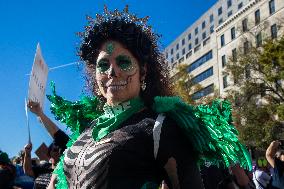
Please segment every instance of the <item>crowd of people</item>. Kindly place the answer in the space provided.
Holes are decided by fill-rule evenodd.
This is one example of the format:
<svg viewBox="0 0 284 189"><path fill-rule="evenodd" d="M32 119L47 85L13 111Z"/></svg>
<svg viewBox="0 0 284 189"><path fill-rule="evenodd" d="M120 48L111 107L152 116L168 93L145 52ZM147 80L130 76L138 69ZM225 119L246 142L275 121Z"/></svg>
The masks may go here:
<svg viewBox="0 0 284 189"><path fill-rule="evenodd" d="M247 189L280 189L284 188L284 151L281 147L281 141L273 141L267 149L266 153L266 157L260 156L253 160L253 170L249 171L242 169L238 164L233 165L229 168L219 167L213 165L209 162L201 167L200 168L200 173L203 185L205 189L236 189L240 188ZM59 144L58 146L55 141L48 147L48 153L49 161L40 160L39 158L31 158L32 144L28 143L23 149L18 157L16 157L11 160L5 152L0 151L0 188L3 189L54 189L56 184L56 176L52 174L59 159L66 147ZM60 133L60 141L65 141L67 144L68 136L58 130ZM168 189L169 187L163 181L160 186L163 189ZM33 104L37 107L37 103Z"/></svg>
<svg viewBox="0 0 284 189"><path fill-rule="evenodd" d="M56 177L52 174L56 166L59 161L61 156L66 148L67 143L69 139L69 136L59 129L43 112L38 102L29 101L28 104L29 110L37 116L45 127L48 132L53 138L53 142L49 146L45 155L48 159L31 158L32 147L32 143L30 142L26 144L19 154L22 154L18 157L16 157L12 160L9 159L7 154L1 151L0 157L4 156L3 157L5 165L3 168L3 175L5 174L7 176L0 177L0 188L11 189L11 188L18 189L38 189L55 188L56 181ZM6 170L5 167L9 167L9 171ZM2 162L1 157L0 162L1 164Z"/></svg>
<svg viewBox="0 0 284 189"><path fill-rule="evenodd" d="M1 169L0 170L0 189L31 189L35 188L39 189L43 189L47 188L51 180L51 176L57 162L59 161L60 153L59 147L53 143L49 146L47 155L49 159L48 161L44 160L40 160L39 158L31 158L32 144L28 143L21 152L23 152L21 156L16 157L12 160L10 160L5 152L1 152L0 165Z"/></svg>
<svg viewBox="0 0 284 189"><path fill-rule="evenodd" d="M196 107L186 104L179 98L173 96L166 63L158 47L158 37L147 23L148 17L139 18L134 14L130 14L127 5L123 11L109 11L106 6L103 14L97 14L95 19L88 17L88 25L85 31L79 34L82 40L78 53L80 57L86 64L86 79L94 97L87 98L73 103L57 95L54 88L53 95L48 97L51 102L51 109L56 118L67 125L73 133L68 136L54 124L52 120L46 116L37 102L29 101L27 106L40 120L54 140L48 151L49 162L33 162L31 156L32 144L28 143L24 148L24 152L18 163L13 165L5 153L1 152L0 167L0 188L45 188L52 189L56 188L129 189L169 189L233 189L242 188L247 189L272 187L284 189L284 155L278 151L280 145L279 141L273 141L267 150L266 158L273 170L272 176L264 179L265 170L261 170L260 165L251 172L251 159L246 148L238 139L237 133L232 123L230 104L226 101L216 100L210 105L201 105Z"/></svg>

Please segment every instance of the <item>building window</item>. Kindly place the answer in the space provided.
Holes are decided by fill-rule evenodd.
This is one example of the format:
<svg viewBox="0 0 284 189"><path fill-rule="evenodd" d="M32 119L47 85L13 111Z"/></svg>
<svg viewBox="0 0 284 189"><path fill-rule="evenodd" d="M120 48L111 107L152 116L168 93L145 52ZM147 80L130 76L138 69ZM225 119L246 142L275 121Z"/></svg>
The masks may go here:
<svg viewBox="0 0 284 189"><path fill-rule="evenodd" d="M197 100L214 92L214 84L212 84L208 86L193 94L192 97L193 100Z"/></svg>
<svg viewBox="0 0 284 189"><path fill-rule="evenodd" d="M179 53L176 54L176 58L178 61L179 57Z"/></svg>
<svg viewBox="0 0 284 189"><path fill-rule="evenodd" d="M256 36L256 47L260 47L262 44L262 36L260 31Z"/></svg>
<svg viewBox="0 0 284 189"><path fill-rule="evenodd" d="M188 58L192 55L192 51L189 51L186 55L186 60Z"/></svg>
<svg viewBox="0 0 284 189"><path fill-rule="evenodd" d="M258 25L260 22L260 10L259 9L255 11L255 25Z"/></svg>
<svg viewBox="0 0 284 189"><path fill-rule="evenodd" d="M221 46L222 48L225 44L225 41L224 34L222 34L220 38Z"/></svg>
<svg viewBox="0 0 284 189"><path fill-rule="evenodd" d="M179 63L183 62L184 61L184 57L183 56L180 60L179 58Z"/></svg>
<svg viewBox="0 0 284 189"><path fill-rule="evenodd" d="M218 21L219 24L223 23L223 18L219 19L219 23Z"/></svg>
<svg viewBox="0 0 284 189"><path fill-rule="evenodd" d="M224 89L228 87L228 80L227 82L228 78L227 80L227 75L223 77L223 87Z"/></svg>
<svg viewBox="0 0 284 189"><path fill-rule="evenodd" d="M210 33L213 33L214 31L214 25L211 25L210 28Z"/></svg>
<svg viewBox="0 0 284 189"><path fill-rule="evenodd" d="M221 6L218 10L218 15L220 16L222 13L222 8Z"/></svg>
<svg viewBox="0 0 284 189"><path fill-rule="evenodd" d="M171 58L171 63L173 63L174 62L174 58Z"/></svg>
<svg viewBox="0 0 284 189"><path fill-rule="evenodd" d="M171 49L171 55L173 55L173 49Z"/></svg>
<svg viewBox="0 0 284 189"><path fill-rule="evenodd" d="M176 50L180 49L179 48L179 44L176 44Z"/></svg>
<svg viewBox="0 0 284 189"><path fill-rule="evenodd" d="M276 24L273 24L271 27L271 38L273 39L277 38L277 28Z"/></svg>
<svg viewBox="0 0 284 189"><path fill-rule="evenodd" d="M198 28L199 27L195 28L195 35L199 34L198 33Z"/></svg>
<svg viewBox="0 0 284 189"><path fill-rule="evenodd" d="M185 39L182 39L182 47L185 43Z"/></svg>
<svg viewBox="0 0 284 189"><path fill-rule="evenodd" d="M246 79L250 79L251 77L251 71L249 65L246 65L245 68L245 77Z"/></svg>
<svg viewBox="0 0 284 189"><path fill-rule="evenodd" d="M203 46L207 45L210 41L210 37L207 38L207 39L203 41Z"/></svg>
<svg viewBox="0 0 284 189"><path fill-rule="evenodd" d="M206 25L206 22L204 20L202 23L202 29L204 29Z"/></svg>
<svg viewBox="0 0 284 189"><path fill-rule="evenodd" d="M224 55L221 57L222 61L222 67L225 67L226 63L226 55Z"/></svg>
<svg viewBox="0 0 284 189"><path fill-rule="evenodd" d="M270 0L269 3L269 10L270 14L273 14L275 11L275 1L274 0Z"/></svg>
<svg viewBox="0 0 284 189"><path fill-rule="evenodd" d="M194 70L208 61L213 58L212 51L209 51L209 52L205 54L201 57L195 61L189 66L187 70L188 70L189 73L193 71Z"/></svg>
<svg viewBox="0 0 284 189"><path fill-rule="evenodd" d="M241 9L243 7L243 3L242 2L238 4L238 9Z"/></svg>
<svg viewBox="0 0 284 189"><path fill-rule="evenodd" d="M191 40L191 34L192 33L188 34L188 40Z"/></svg>
<svg viewBox="0 0 284 189"><path fill-rule="evenodd" d="M186 54L185 53L185 48L183 48L182 51L182 55Z"/></svg>
<svg viewBox="0 0 284 189"><path fill-rule="evenodd" d="M195 40L195 44L196 46L199 42L199 39L197 37Z"/></svg>
<svg viewBox="0 0 284 189"><path fill-rule="evenodd" d="M194 52L196 52L200 50L201 45L200 44L198 45L194 48Z"/></svg>
<svg viewBox="0 0 284 189"><path fill-rule="evenodd" d="M244 32L248 31L248 20L246 17L243 21L242 19L242 31Z"/></svg>
<svg viewBox="0 0 284 189"><path fill-rule="evenodd" d="M236 34L235 27L232 27L231 30L231 40L234 40L236 38Z"/></svg>
<svg viewBox="0 0 284 189"><path fill-rule="evenodd" d="M213 14L211 14L210 17L210 22L211 24L214 20Z"/></svg>
<svg viewBox="0 0 284 189"><path fill-rule="evenodd" d="M168 52L166 52L166 60L168 57Z"/></svg>
<svg viewBox="0 0 284 189"><path fill-rule="evenodd" d="M232 10L228 12L228 16L229 18L232 14Z"/></svg>
<svg viewBox="0 0 284 189"><path fill-rule="evenodd" d="M202 37L203 41L206 37L206 32L203 32Z"/></svg>
<svg viewBox="0 0 284 189"><path fill-rule="evenodd" d="M236 62L237 60L237 51L235 47L232 51L232 58L233 62Z"/></svg>
<svg viewBox="0 0 284 189"><path fill-rule="evenodd" d="M213 75L213 67L210 67L210 68L194 77L192 80L194 83L199 83L204 80Z"/></svg>
<svg viewBox="0 0 284 189"><path fill-rule="evenodd" d="M232 6L232 1L231 0L227 0L227 6L228 8Z"/></svg>
<svg viewBox="0 0 284 189"><path fill-rule="evenodd" d="M247 54L249 50L249 42L247 41L245 41L243 45L244 50L244 54Z"/></svg>
<svg viewBox="0 0 284 189"><path fill-rule="evenodd" d="M192 49L192 45L191 42L188 46L188 50L191 50Z"/></svg>

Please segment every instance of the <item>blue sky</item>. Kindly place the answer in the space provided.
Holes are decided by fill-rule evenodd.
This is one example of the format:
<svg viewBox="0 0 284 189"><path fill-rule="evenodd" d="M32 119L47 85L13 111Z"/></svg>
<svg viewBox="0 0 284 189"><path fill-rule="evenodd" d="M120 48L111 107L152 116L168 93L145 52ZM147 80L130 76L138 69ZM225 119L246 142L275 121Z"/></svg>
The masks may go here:
<svg viewBox="0 0 284 189"><path fill-rule="evenodd" d="M127 3L131 12L135 12L139 17L150 16L149 22L153 27L155 31L162 35L161 42L163 49L170 43L218 0L179 0L175 1L169 0L120 0L122 1L114 0L65 0L30 0L26 1L18 0L0 0L0 92L0 149L7 152L11 157L17 154L24 146L28 140L28 134L26 124L24 105L24 99L27 95L29 77L25 75L30 72L32 66L37 43L40 42L42 53L46 63L50 68L80 60L76 55L76 48L79 42L78 38L75 33L82 30L86 22L85 17L87 14L93 16L97 13L102 13L104 3L108 6L110 10L117 8L122 10ZM78 100L84 90L83 70L74 65L49 72L48 79L48 84L53 80L56 84L57 93L69 100ZM33 152L43 141L48 145L52 140L44 128L33 114L29 112ZM44 111L50 118L54 119L49 110L49 103L46 98L45 103ZM65 126L56 121L56 123L65 131ZM48 87L46 93L50 95L50 88Z"/></svg>

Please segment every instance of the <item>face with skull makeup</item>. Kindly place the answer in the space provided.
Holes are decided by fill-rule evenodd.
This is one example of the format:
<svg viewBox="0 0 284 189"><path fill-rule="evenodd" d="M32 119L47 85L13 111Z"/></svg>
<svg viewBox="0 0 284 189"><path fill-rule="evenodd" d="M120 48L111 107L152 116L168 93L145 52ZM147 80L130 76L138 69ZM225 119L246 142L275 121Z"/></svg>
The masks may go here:
<svg viewBox="0 0 284 189"><path fill-rule="evenodd" d="M134 57L130 51L123 47L121 43L114 41L106 41L102 46L96 62L96 80L99 87L100 93L106 98L108 105L114 105L121 102L126 101L139 96L140 90L140 84L144 77L140 75L140 70L138 60Z"/></svg>

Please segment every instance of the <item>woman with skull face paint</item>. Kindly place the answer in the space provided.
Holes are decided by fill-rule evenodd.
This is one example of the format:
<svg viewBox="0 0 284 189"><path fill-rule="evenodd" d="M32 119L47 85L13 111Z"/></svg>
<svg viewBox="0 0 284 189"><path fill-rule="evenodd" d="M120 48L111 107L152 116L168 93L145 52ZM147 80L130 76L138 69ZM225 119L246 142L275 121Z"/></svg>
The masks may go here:
<svg viewBox="0 0 284 189"><path fill-rule="evenodd" d="M198 167L198 160L210 160L217 165L223 163L227 166L237 161L244 166L250 167L250 160L247 152L237 139L236 132L230 122L230 105L226 102L216 101L210 106L193 107L184 103L177 97L171 97L166 64L157 46L158 37L147 24L148 17L140 19L128 12L128 6L121 13L117 10L109 12L106 7L103 15L96 14L96 20L88 16L89 24L84 32L79 34L82 38L82 43L79 49L79 55L86 64L88 85L96 97L84 99L74 103L65 100L55 94L48 97L52 104L52 110L56 117L69 126L73 132L68 147L55 172L58 176L57 188L105 188L118 189L158 188L163 179L170 189L189 188L198 189L203 187Z"/></svg>
<svg viewBox="0 0 284 189"><path fill-rule="evenodd" d="M96 63L96 80L98 84L100 93L106 100L108 105L113 106L117 104L139 96L140 92L140 81L145 80L145 76L140 76L140 70L138 62L136 58L132 54L132 53L122 46L123 45L116 41L108 41L103 43L98 56Z"/></svg>

